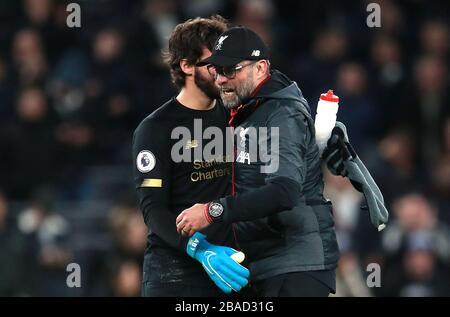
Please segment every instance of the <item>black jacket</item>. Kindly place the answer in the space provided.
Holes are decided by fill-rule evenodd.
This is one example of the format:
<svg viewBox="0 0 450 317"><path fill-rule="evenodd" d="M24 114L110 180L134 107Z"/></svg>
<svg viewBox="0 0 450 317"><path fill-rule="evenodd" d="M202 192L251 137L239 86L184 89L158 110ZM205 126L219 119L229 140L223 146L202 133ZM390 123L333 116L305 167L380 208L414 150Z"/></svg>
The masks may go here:
<svg viewBox="0 0 450 317"><path fill-rule="evenodd" d="M315 139L314 123L311 117L308 105L297 85L280 72L273 71L269 80L263 84L254 97L246 103L232 118L236 137L236 161L234 165L234 182L236 195L222 198L221 202L224 206L223 221L237 223L237 239L248 260L253 279L258 280L285 273L303 271L331 270L336 267L339 256L334 227L331 203L323 197L323 181L319 154ZM264 144L268 145L265 152ZM274 143L278 138L278 145Z"/></svg>

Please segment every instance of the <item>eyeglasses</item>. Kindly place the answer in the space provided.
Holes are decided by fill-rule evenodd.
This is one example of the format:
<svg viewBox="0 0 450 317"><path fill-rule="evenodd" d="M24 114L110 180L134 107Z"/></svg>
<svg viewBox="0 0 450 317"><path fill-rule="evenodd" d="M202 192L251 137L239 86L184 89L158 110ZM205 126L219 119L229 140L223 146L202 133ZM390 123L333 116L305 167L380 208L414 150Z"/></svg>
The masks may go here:
<svg viewBox="0 0 450 317"><path fill-rule="evenodd" d="M225 77L229 79L234 79L236 75L237 72L241 70L245 67L255 64L258 61L256 61L243 65L223 66L216 66L211 64L207 65L207 68L210 75L217 79L217 76L220 75Z"/></svg>

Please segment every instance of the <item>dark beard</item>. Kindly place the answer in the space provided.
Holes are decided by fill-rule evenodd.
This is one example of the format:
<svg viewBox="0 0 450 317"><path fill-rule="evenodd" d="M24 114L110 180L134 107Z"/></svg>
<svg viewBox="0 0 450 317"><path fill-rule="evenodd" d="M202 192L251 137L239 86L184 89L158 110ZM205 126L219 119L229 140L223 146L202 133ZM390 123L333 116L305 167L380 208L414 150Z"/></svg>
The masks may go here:
<svg viewBox="0 0 450 317"><path fill-rule="evenodd" d="M217 99L220 97L220 93L218 88L216 87L214 83L202 77L197 71L194 76L194 79L195 83L199 88L206 96L212 100Z"/></svg>

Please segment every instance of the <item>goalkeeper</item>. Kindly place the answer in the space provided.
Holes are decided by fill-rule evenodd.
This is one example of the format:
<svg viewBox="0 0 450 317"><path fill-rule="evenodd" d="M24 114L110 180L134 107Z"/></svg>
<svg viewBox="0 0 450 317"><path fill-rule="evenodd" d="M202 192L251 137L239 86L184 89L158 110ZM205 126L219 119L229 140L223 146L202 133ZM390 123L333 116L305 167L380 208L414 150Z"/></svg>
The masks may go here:
<svg viewBox="0 0 450 317"><path fill-rule="evenodd" d="M175 219L179 213L199 200L207 202L229 193L230 164L219 160L214 166L185 162L175 163L171 158L171 149L174 142L170 136L174 128L182 126L190 131L194 131L194 119L201 119L204 129L210 126L221 128L225 134L227 123L227 115L223 106L216 101L219 93L206 67L196 67L195 63L209 56L215 41L226 28L225 20L218 15L207 19L199 18L182 23L176 27L170 38L167 58L173 81L180 89L180 93L143 120L134 133L133 142L134 179L141 210L149 230L147 246L144 258L142 296L219 296L241 290L247 283L249 271L231 258L237 254L243 255L232 248L235 244L231 225L215 224L189 238L183 237L176 232ZM196 172L209 173L213 169L220 169L222 173L217 173L214 178L199 180L192 176ZM191 140L183 148L188 151L193 151L203 140Z"/></svg>

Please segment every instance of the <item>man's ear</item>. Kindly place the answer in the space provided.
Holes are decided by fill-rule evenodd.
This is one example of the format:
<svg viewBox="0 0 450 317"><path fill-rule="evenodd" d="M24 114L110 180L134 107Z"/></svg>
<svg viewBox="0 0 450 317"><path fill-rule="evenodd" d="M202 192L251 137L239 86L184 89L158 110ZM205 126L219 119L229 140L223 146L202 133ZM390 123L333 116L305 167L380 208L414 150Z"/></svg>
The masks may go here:
<svg viewBox="0 0 450 317"><path fill-rule="evenodd" d="M268 61L266 60L259 60L256 64L257 72L258 79L259 78L265 78L267 75L269 67Z"/></svg>
<svg viewBox="0 0 450 317"><path fill-rule="evenodd" d="M195 66L188 63L187 59L182 59L180 62L180 67L182 71L187 75L185 76L192 76L194 73L194 68Z"/></svg>

